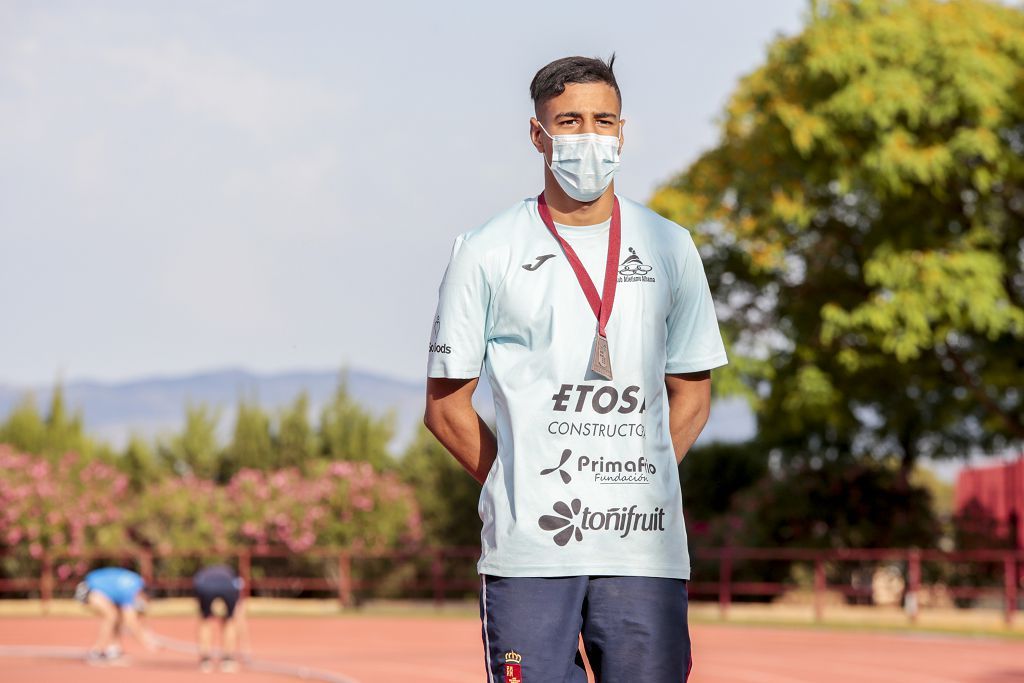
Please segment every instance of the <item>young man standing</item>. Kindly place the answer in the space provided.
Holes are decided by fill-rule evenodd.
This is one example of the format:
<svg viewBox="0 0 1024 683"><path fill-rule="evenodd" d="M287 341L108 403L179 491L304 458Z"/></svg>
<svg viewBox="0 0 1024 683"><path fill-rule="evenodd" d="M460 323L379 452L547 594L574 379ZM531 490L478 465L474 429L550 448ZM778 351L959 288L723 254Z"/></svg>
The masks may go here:
<svg viewBox="0 0 1024 683"><path fill-rule="evenodd" d="M678 683L686 678L690 663L686 587L690 570L676 466L704 427L710 407L710 370L727 362L701 260L688 231L637 204L615 195L613 182L623 141L620 92L610 62L570 56L539 70L530 87L536 115L530 122L531 142L544 159L544 190L457 239L443 280L429 348L426 425L483 487L478 510L482 520L481 613L488 683L582 683L587 680L578 651L579 635L599 683ZM470 400L484 365L496 404L497 438L476 413Z"/></svg>

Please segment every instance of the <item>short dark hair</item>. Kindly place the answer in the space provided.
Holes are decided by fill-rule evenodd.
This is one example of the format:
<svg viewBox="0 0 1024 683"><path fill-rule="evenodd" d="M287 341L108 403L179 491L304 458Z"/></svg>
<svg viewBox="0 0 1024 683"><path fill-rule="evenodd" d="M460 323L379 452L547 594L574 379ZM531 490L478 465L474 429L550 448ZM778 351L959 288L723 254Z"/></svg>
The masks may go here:
<svg viewBox="0 0 1024 683"><path fill-rule="evenodd" d="M598 58L589 58L578 56L566 57L553 61L539 70L534 77L530 85L530 94L536 106L563 93L567 84L602 82L613 88L621 106L622 98L613 70L615 53L606 62Z"/></svg>

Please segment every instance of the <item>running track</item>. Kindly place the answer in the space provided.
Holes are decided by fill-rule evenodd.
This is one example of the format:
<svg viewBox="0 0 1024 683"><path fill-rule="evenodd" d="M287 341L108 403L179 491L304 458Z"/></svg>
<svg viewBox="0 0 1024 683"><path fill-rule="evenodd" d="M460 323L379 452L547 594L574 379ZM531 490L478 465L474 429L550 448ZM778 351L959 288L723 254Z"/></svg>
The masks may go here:
<svg viewBox="0 0 1024 683"><path fill-rule="evenodd" d="M693 628L696 661L692 683L1024 683L1024 642L920 635L912 636L696 624ZM363 617L251 618L254 654L261 659L330 671L363 683L482 683L478 621L465 618L395 618ZM193 658L172 652L142 653L129 642L130 664L123 667L93 667L78 661L48 657L0 657L0 681L7 683L52 683L68 681L87 683L158 683L211 681L211 677L195 671ZM0 619L0 653L11 646L84 647L94 635L95 623L90 619L65 617ZM150 619L150 626L164 636L191 640L195 622L187 618ZM288 677L243 671L233 677L238 683L287 682Z"/></svg>

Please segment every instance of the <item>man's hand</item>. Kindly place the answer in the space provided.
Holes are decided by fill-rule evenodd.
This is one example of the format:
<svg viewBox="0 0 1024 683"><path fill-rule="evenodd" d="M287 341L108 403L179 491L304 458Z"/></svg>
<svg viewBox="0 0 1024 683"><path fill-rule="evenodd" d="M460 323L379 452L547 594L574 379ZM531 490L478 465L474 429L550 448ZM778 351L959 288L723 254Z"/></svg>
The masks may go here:
<svg viewBox="0 0 1024 683"><path fill-rule="evenodd" d="M711 399L711 375L709 370L695 373L667 374L665 379L669 408L669 427L677 463L680 463L703 429L709 416Z"/></svg>
<svg viewBox="0 0 1024 683"><path fill-rule="evenodd" d="M476 480L483 484L497 455L497 442L494 435L472 406L472 396L478 383L478 378L460 379L428 378L424 423L437 439Z"/></svg>

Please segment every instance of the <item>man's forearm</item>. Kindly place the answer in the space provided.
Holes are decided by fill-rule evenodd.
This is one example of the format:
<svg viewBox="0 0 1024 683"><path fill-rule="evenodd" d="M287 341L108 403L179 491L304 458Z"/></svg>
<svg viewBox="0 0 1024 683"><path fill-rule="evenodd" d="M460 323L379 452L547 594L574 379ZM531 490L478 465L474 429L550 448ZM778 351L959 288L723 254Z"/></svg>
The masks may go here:
<svg viewBox="0 0 1024 683"><path fill-rule="evenodd" d="M694 443L706 424L709 414L708 408L695 402L689 402L673 407L670 403L670 426L671 436L677 463L680 463Z"/></svg>
<svg viewBox="0 0 1024 683"><path fill-rule="evenodd" d="M497 455L497 441L489 427L470 405L457 407L440 407L428 411L425 417L425 424L438 440L478 482L483 483Z"/></svg>
<svg viewBox="0 0 1024 683"><path fill-rule="evenodd" d="M710 411L710 372L685 375L666 376L666 386L668 393L669 427L677 464L680 463L694 443L706 424Z"/></svg>

